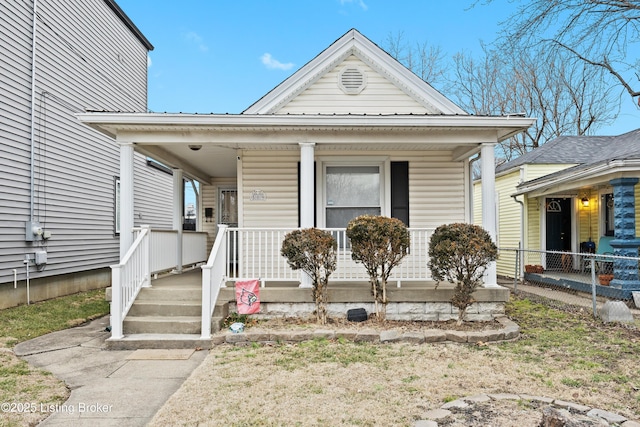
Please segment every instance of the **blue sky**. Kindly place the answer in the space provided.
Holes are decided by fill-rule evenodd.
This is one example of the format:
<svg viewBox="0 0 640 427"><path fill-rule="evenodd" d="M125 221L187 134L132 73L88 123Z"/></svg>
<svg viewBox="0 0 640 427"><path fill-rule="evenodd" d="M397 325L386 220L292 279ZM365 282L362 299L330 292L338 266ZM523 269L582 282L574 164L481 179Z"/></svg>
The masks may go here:
<svg viewBox="0 0 640 427"><path fill-rule="evenodd" d="M384 49L387 44L387 38L402 31L404 41L412 44L421 43L438 46L449 56L461 51L476 52L480 50L480 42L489 43L495 39L502 23L516 7L510 0L495 0L486 6L482 0L472 7L473 0L188 0L182 2L159 0L116 0L119 5L155 47L149 56L149 110L157 112L212 113L240 113L353 27ZM598 134L620 134L640 127L640 112L627 95L621 98L622 113L616 123L598 130Z"/></svg>

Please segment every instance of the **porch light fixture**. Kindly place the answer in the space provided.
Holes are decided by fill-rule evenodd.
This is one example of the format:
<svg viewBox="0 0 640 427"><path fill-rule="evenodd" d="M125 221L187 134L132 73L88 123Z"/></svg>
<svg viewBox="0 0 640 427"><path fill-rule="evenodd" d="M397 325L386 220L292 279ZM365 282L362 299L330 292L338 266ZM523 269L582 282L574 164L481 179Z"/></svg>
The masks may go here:
<svg viewBox="0 0 640 427"><path fill-rule="evenodd" d="M584 207L589 207L589 199L587 197L583 197L581 200L583 208Z"/></svg>
<svg viewBox="0 0 640 427"><path fill-rule="evenodd" d="M201 149L202 147L202 145L189 145L189 148L193 151L197 151Z"/></svg>

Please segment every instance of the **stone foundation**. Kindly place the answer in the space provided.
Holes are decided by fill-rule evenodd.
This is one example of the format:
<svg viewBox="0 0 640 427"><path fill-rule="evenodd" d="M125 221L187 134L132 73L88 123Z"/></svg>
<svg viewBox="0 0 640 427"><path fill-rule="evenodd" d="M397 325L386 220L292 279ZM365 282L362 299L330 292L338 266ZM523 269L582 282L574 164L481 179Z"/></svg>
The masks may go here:
<svg viewBox="0 0 640 427"><path fill-rule="evenodd" d="M446 321L458 319L459 310L448 302L388 302L385 316L388 320L411 321ZM290 302L286 303L272 302L262 302L260 312L254 316L258 318L289 317L309 317L313 315L315 308L315 304L311 302ZM505 302L476 302L467 309L465 320L470 321L492 321L496 316L505 315ZM363 308L370 314L375 312L374 303L347 303L338 302L327 304L328 317L345 318L348 310L356 308ZM231 303L229 308L232 313L236 311L235 303Z"/></svg>

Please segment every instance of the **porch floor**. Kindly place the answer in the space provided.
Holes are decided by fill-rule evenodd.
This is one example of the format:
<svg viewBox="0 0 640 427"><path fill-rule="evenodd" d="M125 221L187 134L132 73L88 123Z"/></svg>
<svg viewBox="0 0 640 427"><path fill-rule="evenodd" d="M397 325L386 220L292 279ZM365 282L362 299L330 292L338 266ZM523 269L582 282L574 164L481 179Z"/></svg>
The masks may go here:
<svg viewBox="0 0 640 427"><path fill-rule="evenodd" d="M401 281L399 287L397 281L389 281L387 286L388 301L422 302L449 301L453 292L454 285L448 282L437 283L431 280L412 280L410 281ZM267 281L265 286L260 288L260 296L262 301L295 302L313 302L309 288L301 288L298 281ZM329 300L347 302L373 302L370 292L370 284L366 281L335 281L328 284ZM185 289L201 288L202 274L199 268L185 271L181 274L171 274L152 280L151 287ZM503 302L508 300L508 292L506 288L499 287L497 288L481 288L477 290L476 300L484 302ZM221 288L218 303L222 301L235 302L234 281L226 281L226 287Z"/></svg>

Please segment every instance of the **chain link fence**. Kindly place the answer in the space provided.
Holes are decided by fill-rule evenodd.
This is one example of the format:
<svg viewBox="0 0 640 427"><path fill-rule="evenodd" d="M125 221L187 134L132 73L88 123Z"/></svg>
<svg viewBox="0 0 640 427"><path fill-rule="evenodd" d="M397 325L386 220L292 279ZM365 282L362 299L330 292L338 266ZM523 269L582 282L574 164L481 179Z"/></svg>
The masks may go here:
<svg viewBox="0 0 640 427"><path fill-rule="evenodd" d="M616 280L615 272L629 272L635 269L636 276L640 265L640 258L624 257L605 254L530 250L511 248L499 248L498 271L501 284L510 288L516 294L532 295L566 309L589 310L596 316L605 314L612 322L622 319L630 313L637 318L640 314L633 301L633 295L622 280ZM617 301L617 303L606 305L606 314L602 311L607 301Z"/></svg>

